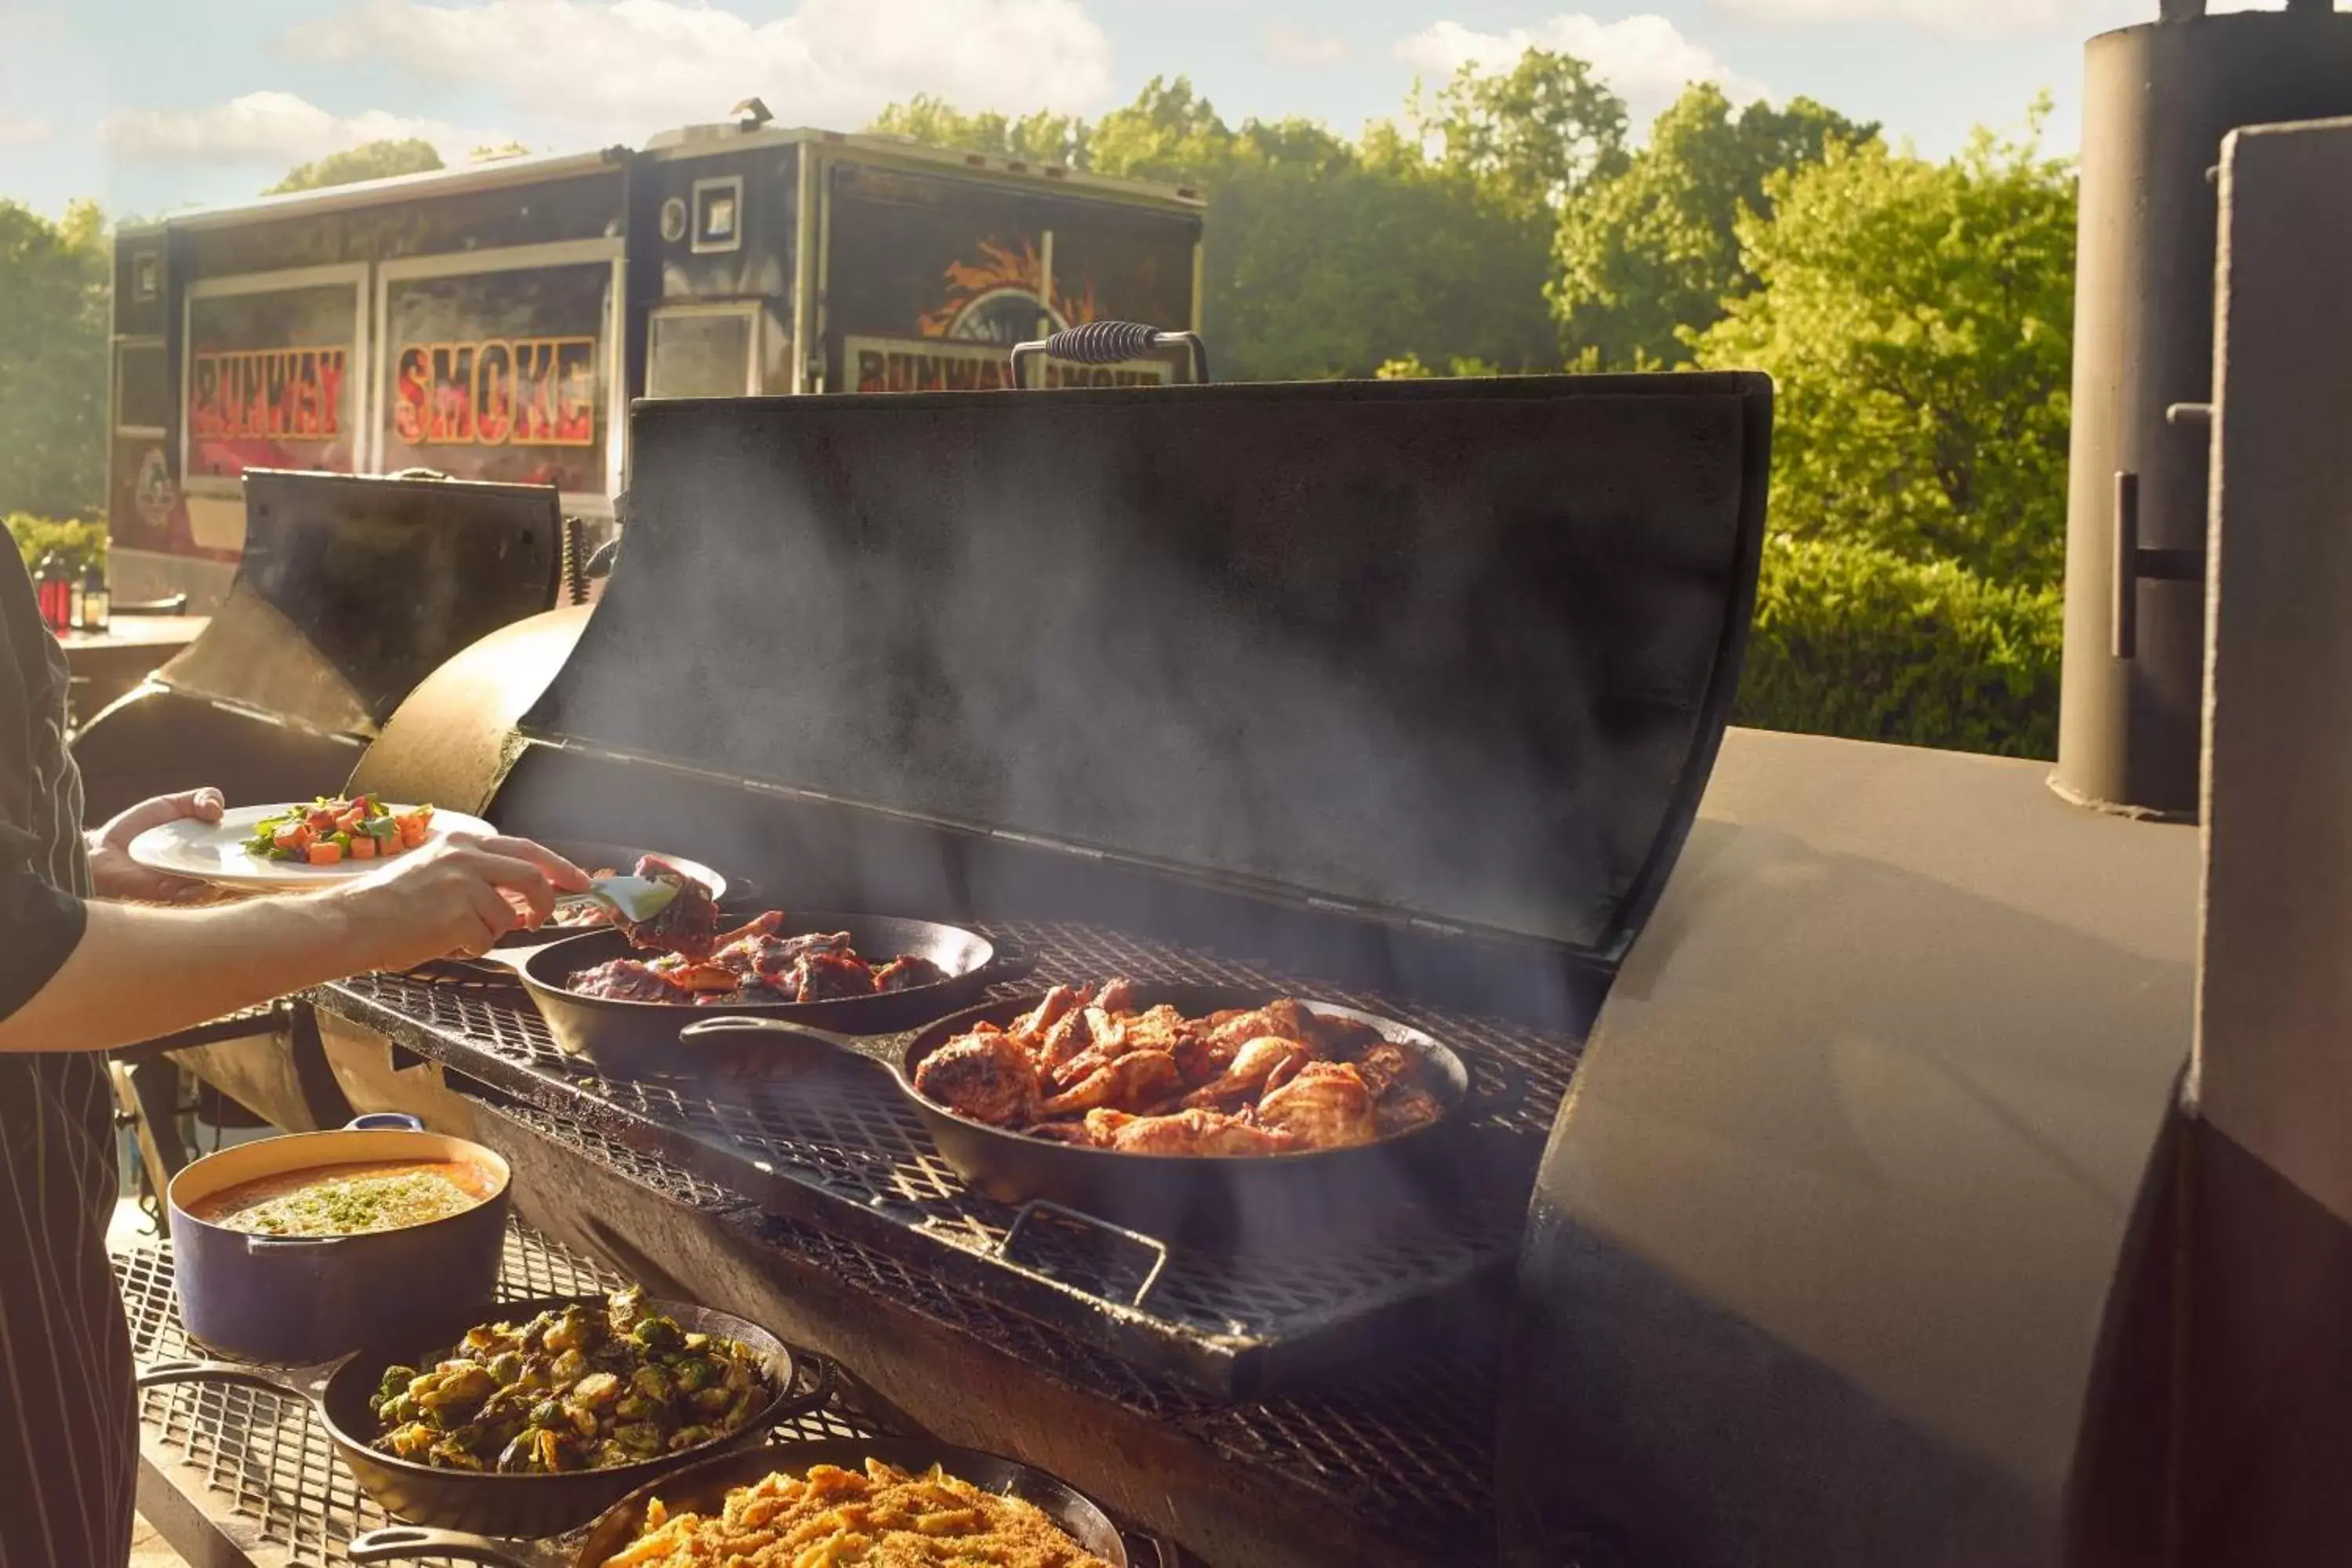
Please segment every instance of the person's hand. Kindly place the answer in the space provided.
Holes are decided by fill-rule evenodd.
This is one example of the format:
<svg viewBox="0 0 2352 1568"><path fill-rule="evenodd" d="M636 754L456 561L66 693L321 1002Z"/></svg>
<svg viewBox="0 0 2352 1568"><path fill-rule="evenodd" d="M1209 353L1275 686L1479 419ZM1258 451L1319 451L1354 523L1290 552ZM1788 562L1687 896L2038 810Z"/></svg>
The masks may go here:
<svg viewBox="0 0 2352 1568"><path fill-rule="evenodd" d="M95 891L100 898L164 903L202 903L218 897L216 890L205 883L152 870L134 862L127 852L130 843L143 831L185 817L209 823L220 820L226 804L219 789L209 786L152 798L128 808L89 837L89 862Z"/></svg>
<svg viewBox="0 0 2352 1568"><path fill-rule="evenodd" d="M351 924L352 970L404 971L437 958L479 955L518 925L535 927L549 918L558 891L584 891L589 879L579 868L536 843L515 837L486 837L453 833L425 849L397 858L378 872L323 894Z"/></svg>

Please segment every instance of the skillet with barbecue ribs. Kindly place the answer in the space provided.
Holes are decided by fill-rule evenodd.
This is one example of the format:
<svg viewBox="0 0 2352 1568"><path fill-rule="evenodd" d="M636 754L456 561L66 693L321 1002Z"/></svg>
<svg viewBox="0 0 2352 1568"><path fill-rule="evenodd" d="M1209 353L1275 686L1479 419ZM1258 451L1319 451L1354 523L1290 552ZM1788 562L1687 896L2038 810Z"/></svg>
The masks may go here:
<svg viewBox="0 0 2352 1568"><path fill-rule="evenodd" d="M707 890L690 880L655 920L627 929L632 946L659 953L648 959L617 958L572 973L565 989L593 998L692 1005L734 1005L814 1002L900 991L943 982L949 977L940 966L921 957L902 954L877 965L856 952L846 932L780 935L787 916L781 910L768 910L740 927L721 933ZM698 900L700 907L673 918L672 911Z"/></svg>
<svg viewBox="0 0 2352 1568"><path fill-rule="evenodd" d="M1422 1080L1420 1058L1358 1019L1320 1014L1293 998L1193 1018L1165 1004L1139 1010L1134 982L1117 978L1090 992L1062 984L1008 1028L983 1022L926 1056L913 1075L917 1091L968 1118L1045 1138L1129 1153L1247 1156L1344 1148L1397 1135L1440 1118L1444 1105Z"/></svg>

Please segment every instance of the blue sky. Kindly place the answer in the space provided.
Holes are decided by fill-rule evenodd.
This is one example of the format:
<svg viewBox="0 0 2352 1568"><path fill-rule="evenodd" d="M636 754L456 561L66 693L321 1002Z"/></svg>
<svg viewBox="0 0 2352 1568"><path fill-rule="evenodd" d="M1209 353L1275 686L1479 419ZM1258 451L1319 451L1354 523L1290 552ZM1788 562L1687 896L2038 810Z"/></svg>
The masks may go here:
<svg viewBox="0 0 2352 1568"><path fill-rule="evenodd" d="M1153 73L1187 74L1229 120L1299 112L1351 133L1368 118L1395 112L1415 76L1442 77L1462 59L1506 60L1534 41L1593 58L1643 120L1695 76L1721 81L1736 97L1810 95L1940 155L1979 122L2014 126L2037 90L2055 97L2047 144L2074 150L2083 38L2154 15L2154 0L0 0L0 194L53 212L79 195L140 215L248 196L292 164L376 135L424 134L454 160L478 143L516 140L540 151L635 142L662 126L721 117L740 99L758 92L784 121L853 130L883 103L927 89L970 107L1103 109L1129 99Z"/></svg>

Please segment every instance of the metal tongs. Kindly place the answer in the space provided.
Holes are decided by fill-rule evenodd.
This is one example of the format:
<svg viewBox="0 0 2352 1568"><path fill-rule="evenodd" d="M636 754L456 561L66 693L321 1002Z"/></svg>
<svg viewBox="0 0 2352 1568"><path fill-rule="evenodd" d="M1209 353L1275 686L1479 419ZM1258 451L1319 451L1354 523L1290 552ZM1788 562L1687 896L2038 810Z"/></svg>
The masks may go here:
<svg viewBox="0 0 2352 1568"><path fill-rule="evenodd" d="M560 910L600 905L612 910L631 926L648 922L675 900L681 889L677 882L623 874L592 879L586 891L560 895L554 905Z"/></svg>

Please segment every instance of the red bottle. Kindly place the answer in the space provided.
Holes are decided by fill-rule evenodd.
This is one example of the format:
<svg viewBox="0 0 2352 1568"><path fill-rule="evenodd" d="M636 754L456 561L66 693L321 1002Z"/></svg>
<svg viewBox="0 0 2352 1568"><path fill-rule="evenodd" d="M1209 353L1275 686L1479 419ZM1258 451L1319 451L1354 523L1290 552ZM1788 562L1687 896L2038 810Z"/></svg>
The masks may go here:
<svg viewBox="0 0 2352 1568"><path fill-rule="evenodd" d="M61 635L72 629L72 574L66 564L53 551L44 558L39 566L37 580L39 610L43 620L53 633Z"/></svg>

